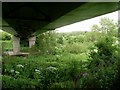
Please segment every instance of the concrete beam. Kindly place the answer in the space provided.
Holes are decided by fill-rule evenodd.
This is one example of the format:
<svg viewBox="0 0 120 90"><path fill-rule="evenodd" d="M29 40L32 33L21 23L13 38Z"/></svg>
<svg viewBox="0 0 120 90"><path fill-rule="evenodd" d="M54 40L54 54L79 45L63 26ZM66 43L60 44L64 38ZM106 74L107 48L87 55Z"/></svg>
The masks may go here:
<svg viewBox="0 0 120 90"><path fill-rule="evenodd" d="M45 26L46 27L41 28L41 30L48 29L48 30L52 28L58 28L63 26L72 24L73 23L78 22L92 18L94 18L94 17L102 15L113 12L113 11L117 11L118 9L118 2L89 2L91 3L87 3L71 11L64 15L52 22Z"/></svg>
<svg viewBox="0 0 120 90"><path fill-rule="evenodd" d="M4 31L13 35L18 35L16 31L10 26L9 25L5 20L1 19L0 20L0 29Z"/></svg>

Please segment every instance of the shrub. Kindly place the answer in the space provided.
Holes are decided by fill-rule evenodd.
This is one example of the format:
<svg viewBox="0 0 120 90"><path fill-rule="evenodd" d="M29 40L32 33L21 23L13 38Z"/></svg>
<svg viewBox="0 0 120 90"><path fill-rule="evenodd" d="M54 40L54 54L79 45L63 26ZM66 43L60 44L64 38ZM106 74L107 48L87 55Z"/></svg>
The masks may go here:
<svg viewBox="0 0 120 90"><path fill-rule="evenodd" d="M55 50L56 43L54 42L56 42L55 33L51 31L49 31L38 35L36 41L35 46L32 47L31 52L32 53L33 52L34 54L34 51L38 53L39 54L55 54L56 53ZM32 50L33 50L33 51L32 52Z"/></svg>
<svg viewBox="0 0 120 90"><path fill-rule="evenodd" d="M117 69L117 65L116 65L118 62L118 54L114 54L119 52L117 51L118 47L117 45L113 45L114 41L111 37L107 36L104 36L104 37L98 40L95 44L95 48L91 50L90 54L90 58L92 58L88 60L90 60L90 63L88 67L93 75L92 77L92 81L90 81L90 82L94 81L96 84L97 85L91 87L105 88L110 89L110 87L111 87L113 83L112 81L114 81L118 70ZM91 84L89 83L88 87L90 87Z"/></svg>
<svg viewBox="0 0 120 90"><path fill-rule="evenodd" d="M64 82L60 82L56 83L58 82L52 84L49 88L54 88L58 89L63 88L67 88L68 90L73 88L73 83L70 81L66 81Z"/></svg>
<svg viewBox="0 0 120 90"><path fill-rule="evenodd" d="M26 78L18 78L16 79L12 77L4 75L3 77L2 75L2 79L3 83L2 82L3 88L12 88L16 89L29 88L35 88L36 84L37 83L33 80Z"/></svg>
<svg viewBox="0 0 120 90"><path fill-rule="evenodd" d="M75 43L71 44L66 45L65 49L64 47L65 52L72 53L76 54L83 53L87 52L87 48L86 45L85 45L81 43Z"/></svg>
<svg viewBox="0 0 120 90"><path fill-rule="evenodd" d="M12 43L12 41L2 41L2 51L11 51L13 46Z"/></svg>

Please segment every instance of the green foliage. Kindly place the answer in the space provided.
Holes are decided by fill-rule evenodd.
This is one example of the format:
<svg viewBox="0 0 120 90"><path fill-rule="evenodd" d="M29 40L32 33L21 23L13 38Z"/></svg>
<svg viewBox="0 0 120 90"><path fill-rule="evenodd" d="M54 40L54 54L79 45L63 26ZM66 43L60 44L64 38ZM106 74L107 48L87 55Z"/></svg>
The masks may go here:
<svg viewBox="0 0 120 90"><path fill-rule="evenodd" d="M83 53L87 52L87 49L85 44L79 43L75 43L71 44L65 45L67 46L63 49L67 52L70 53L80 54L78 53Z"/></svg>
<svg viewBox="0 0 120 90"><path fill-rule="evenodd" d="M105 35L98 39L96 43L95 42L95 47L91 50L90 55L90 60L89 58L90 64L89 63L88 67L94 76L95 77L91 76L92 79L88 82L86 83L88 83L88 87L91 86L89 87L103 88L110 89L114 82L111 81L113 81L117 78L114 77L116 77L118 70L118 43L116 43L117 41L117 37L115 37L115 33L110 33L113 31L111 30L115 31L113 30L115 29L111 29L110 25L113 23L110 23L109 19L108 19L104 21L104 19L102 19L101 24L101 25L107 27L102 29L106 29L101 32L101 33L105 33ZM97 84L95 85L94 86L89 83L94 82ZM107 29L107 34L106 32Z"/></svg>
<svg viewBox="0 0 120 90"><path fill-rule="evenodd" d="M31 88L35 88L36 81L35 83L35 81L28 78L18 78L16 79L12 77L5 75L2 77L2 82L3 82L2 86L3 84L3 89L6 88L18 89Z"/></svg>
<svg viewBox="0 0 120 90"><path fill-rule="evenodd" d="M101 25L94 25L91 32L83 33L84 32L76 33L72 33L64 34L65 33L58 34L54 33L56 32L50 31L39 35L38 34L36 43L30 50L31 54L29 56L25 57L3 57L2 63L3 67L2 69L3 73L3 87L6 88L12 87L13 88L45 88L64 88L71 89L80 88L83 90L90 89L98 89L100 88L109 90L116 86L115 84L119 84L119 72L118 49L120 49L118 44L117 29L117 24L112 21L108 19L101 19L100 24Z"/></svg>
<svg viewBox="0 0 120 90"><path fill-rule="evenodd" d="M36 52L39 52L39 54L55 54L55 48L56 44L55 41L56 43L55 33L53 32L47 31L49 32L43 33L37 36L37 38L35 46L33 46L33 48L31 50L31 52L36 53L32 51L34 48Z"/></svg>
<svg viewBox="0 0 120 90"><path fill-rule="evenodd" d="M2 52L7 51L11 51L12 49L12 43L11 39L12 35L7 33L8 32L0 32L0 39L1 39L0 43L2 47Z"/></svg>
<svg viewBox="0 0 120 90"><path fill-rule="evenodd" d="M6 32L0 32L0 36L2 36L2 40L11 40L11 34L9 34Z"/></svg>
<svg viewBox="0 0 120 90"><path fill-rule="evenodd" d="M20 47L20 51L23 52L28 52L29 51L29 47Z"/></svg>
<svg viewBox="0 0 120 90"><path fill-rule="evenodd" d="M13 47L12 42L10 39L9 41L5 40L7 41L2 41L2 51L11 51Z"/></svg>
<svg viewBox="0 0 120 90"><path fill-rule="evenodd" d="M69 86L64 86L69 84L67 84L66 80L70 80L71 82L69 83L73 83L74 81L74 77L79 77L79 73L81 73L82 69L81 70L82 63L76 59L72 55L68 54L67 54L63 56L66 58L61 58L61 56L59 55L45 55L37 56L19 57L4 57L3 60L3 69L2 67L3 75L5 75L11 77L13 80L14 81L10 83L13 85L15 84L13 83L16 83L16 85L15 87L37 87L44 88L48 87L48 88L53 86L56 82L61 83L66 82L66 83L63 87L67 87ZM10 81L8 77L7 79L6 76L3 81L4 81L3 86L6 87L13 87L13 86L9 86ZM26 83L28 86L20 85L19 83L21 81L15 81L21 79L19 78L23 78L21 82L22 83ZM31 83L32 84L27 84L26 80L31 80ZM71 56L70 58L68 57ZM30 86L28 85L32 85ZM25 81L24 80L25 78ZM73 88L73 85L72 86Z"/></svg>
<svg viewBox="0 0 120 90"><path fill-rule="evenodd" d="M73 83L70 81L64 81L66 82L61 82L57 83L57 82L52 84L50 87L50 88L54 88L58 89L63 88L67 88L68 90L73 88L72 85L73 87Z"/></svg>

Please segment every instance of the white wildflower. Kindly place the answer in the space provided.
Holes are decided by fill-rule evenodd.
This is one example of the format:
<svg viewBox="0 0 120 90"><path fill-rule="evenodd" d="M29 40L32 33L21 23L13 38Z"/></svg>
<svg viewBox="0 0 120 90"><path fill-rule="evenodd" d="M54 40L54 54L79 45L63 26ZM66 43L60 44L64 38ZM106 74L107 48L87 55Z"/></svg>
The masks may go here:
<svg viewBox="0 0 120 90"><path fill-rule="evenodd" d="M48 50L45 52L48 54L50 54Z"/></svg>
<svg viewBox="0 0 120 90"><path fill-rule="evenodd" d="M17 67L22 68L24 68L24 66L20 64L18 64Z"/></svg>
<svg viewBox="0 0 120 90"><path fill-rule="evenodd" d="M115 44L119 44L119 42L120 41L116 40Z"/></svg>
<svg viewBox="0 0 120 90"><path fill-rule="evenodd" d="M57 68L55 67L49 66L51 67L47 67L46 69L52 71L57 70Z"/></svg>
<svg viewBox="0 0 120 90"><path fill-rule="evenodd" d="M21 72L15 71L16 74L19 74Z"/></svg>
<svg viewBox="0 0 120 90"><path fill-rule="evenodd" d="M114 46L119 44L119 41L117 40L111 45Z"/></svg>
<svg viewBox="0 0 120 90"><path fill-rule="evenodd" d="M55 47L55 49L58 49L58 47Z"/></svg>
<svg viewBox="0 0 120 90"><path fill-rule="evenodd" d="M40 72L40 70L36 69L35 68L35 72Z"/></svg>
<svg viewBox="0 0 120 90"><path fill-rule="evenodd" d="M15 71L12 69L11 72L12 73Z"/></svg>
<svg viewBox="0 0 120 90"><path fill-rule="evenodd" d="M99 51L97 49L93 49L95 50L93 51L97 53Z"/></svg>
<svg viewBox="0 0 120 90"><path fill-rule="evenodd" d="M56 55L57 58L62 57L60 55Z"/></svg>
<svg viewBox="0 0 120 90"><path fill-rule="evenodd" d="M39 74L41 73L41 71L37 69L35 69L35 72Z"/></svg>

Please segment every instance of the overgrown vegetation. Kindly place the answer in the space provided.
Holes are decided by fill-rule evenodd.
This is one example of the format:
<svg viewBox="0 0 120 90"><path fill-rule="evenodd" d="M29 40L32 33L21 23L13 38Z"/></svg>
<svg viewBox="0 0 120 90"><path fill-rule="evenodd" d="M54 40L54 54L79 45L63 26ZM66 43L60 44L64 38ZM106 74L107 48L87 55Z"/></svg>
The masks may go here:
<svg viewBox="0 0 120 90"><path fill-rule="evenodd" d="M101 88L104 89L111 90L119 87L119 69L118 52L119 48L118 35L118 24L111 20L107 18L102 18L100 24L98 25L94 25L91 32L87 32L67 33L69 34L61 33L55 33L54 31L50 31L45 33L43 33L37 36L37 40L35 45L29 50L31 54L27 57L3 57L3 61L2 59L3 65L3 77L2 75L3 81L3 88L44 88L64 88L71 89L80 88L84 90L92 88L97 89Z"/></svg>
<svg viewBox="0 0 120 90"><path fill-rule="evenodd" d="M11 51L12 49L12 45L11 34L10 34L6 32L0 32L0 42L2 46L2 50L3 52L6 51Z"/></svg>

